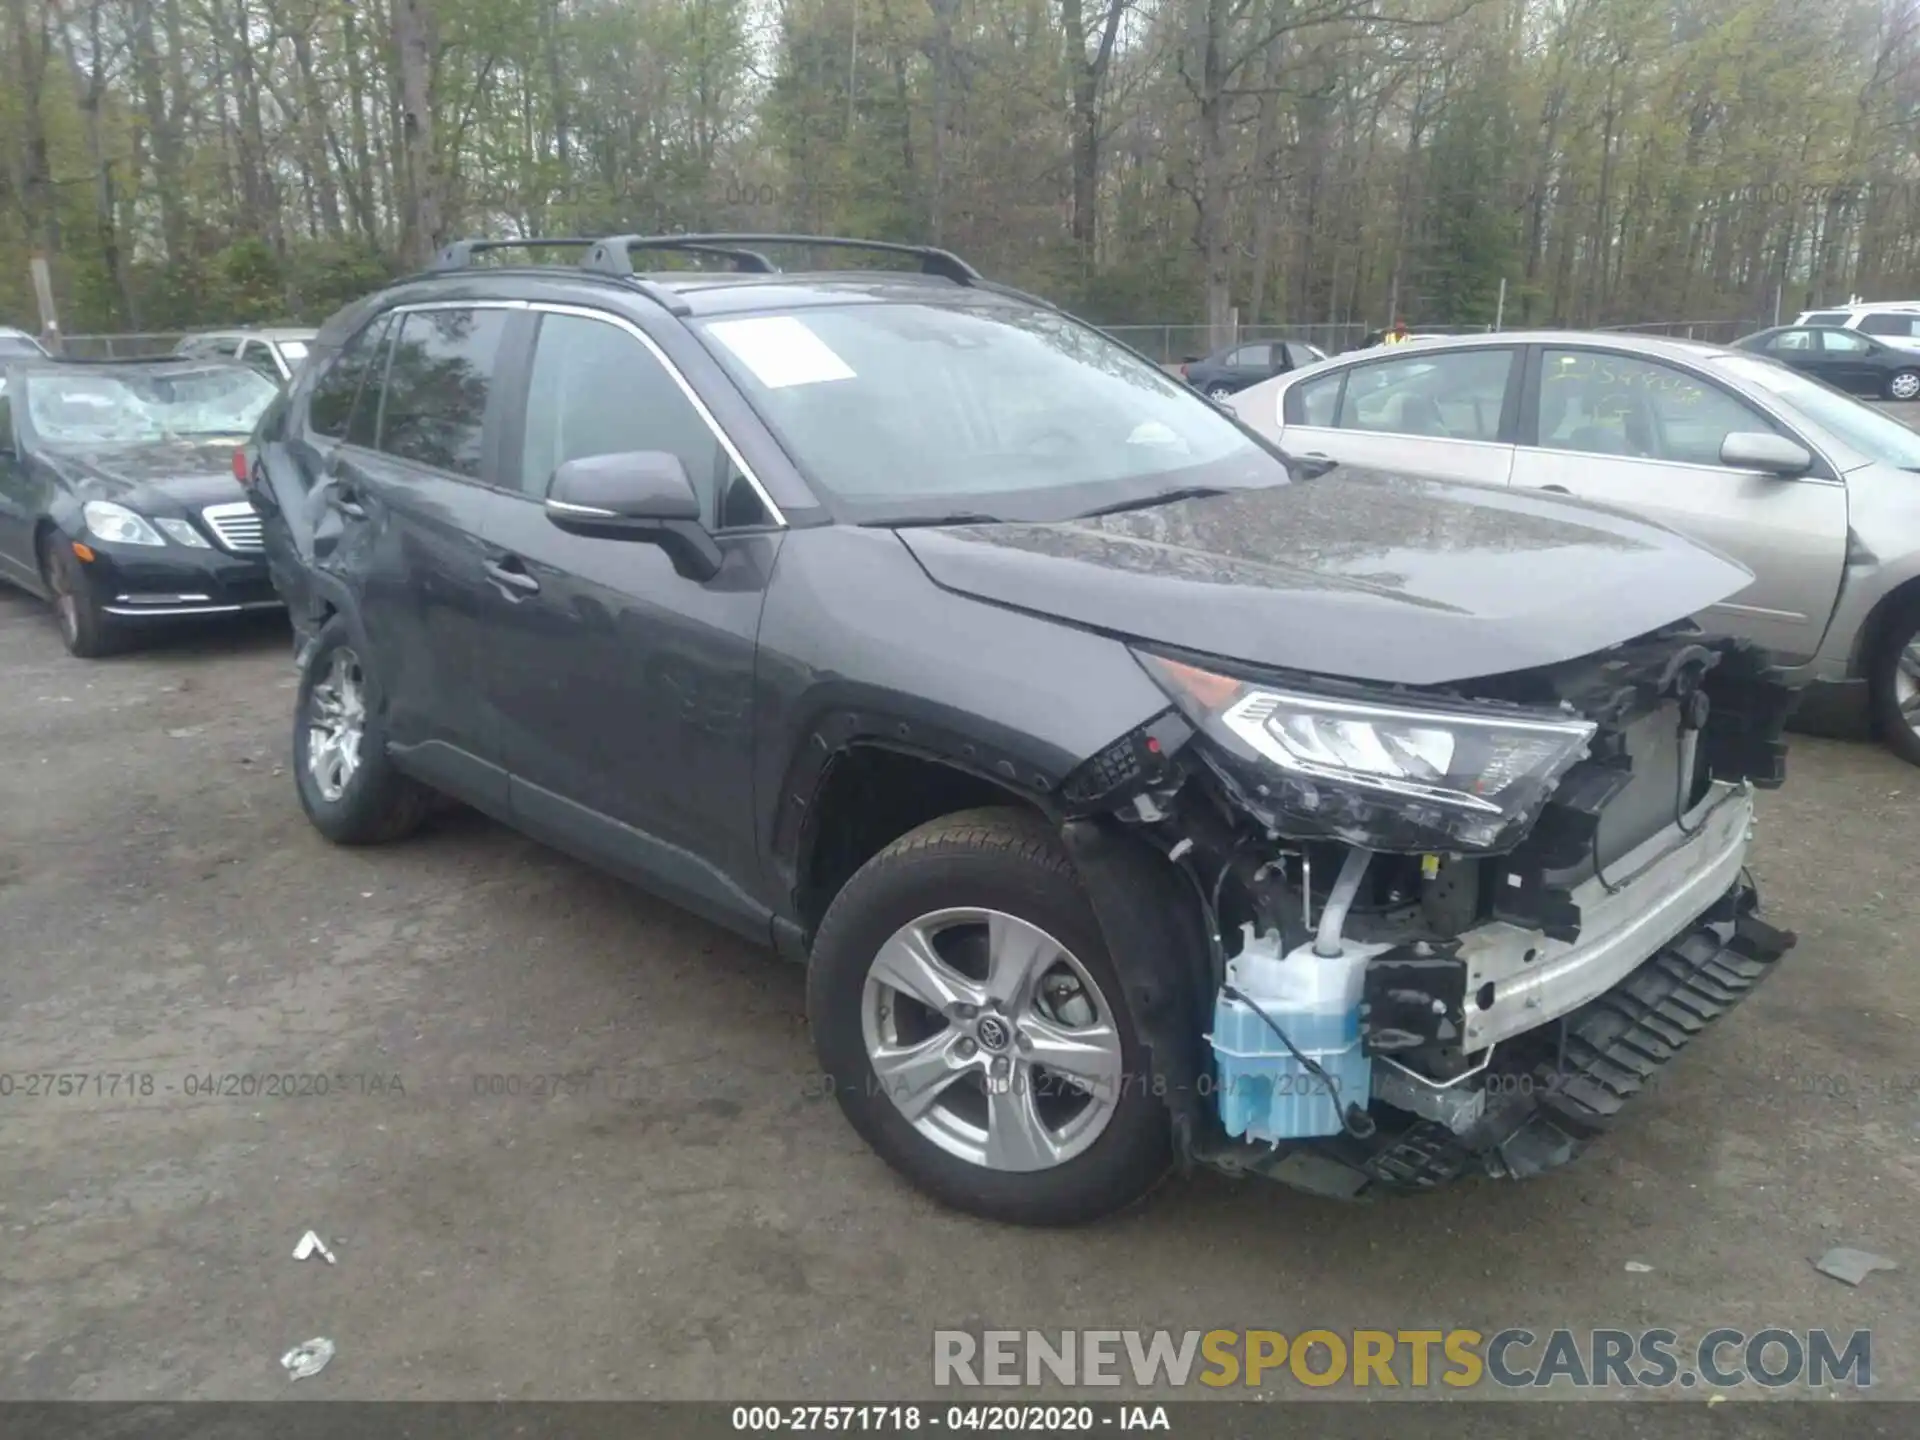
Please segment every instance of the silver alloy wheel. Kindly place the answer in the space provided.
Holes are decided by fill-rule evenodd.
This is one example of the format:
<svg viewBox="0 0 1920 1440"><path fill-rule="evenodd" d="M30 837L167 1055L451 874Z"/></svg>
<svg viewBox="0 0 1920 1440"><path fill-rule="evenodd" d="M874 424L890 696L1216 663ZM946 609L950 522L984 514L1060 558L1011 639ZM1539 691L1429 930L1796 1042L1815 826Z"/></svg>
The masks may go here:
<svg viewBox="0 0 1920 1440"><path fill-rule="evenodd" d="M1225 386L1216 385L1208 389L1207 393L1208 397L1216 401L1225 401L1231 398L1233 392Z"/></svg>
<svg viewBox="0 0 1920 1440"><path fill-rule="evenodd" d="M1894 676L1895 695L1900 715L1911 730L1920 735L1920 631L1910 636L1897 661Z"/></svg>
<svg viewBox="0 0 1920 1440"><path fill-rule="evenodd" d="M307 766L318 791L327 802L339 802L358 769L366 715L364 672L354 651L340 646L329 654L327 671L310 690Z"/></svg>
<svg viewBox="0 0 1920 1440"><path fill-rule="evenodd" d="M1082 963L1054 937L1023 919L991 909L955 908L925 914L895 932L871 962L862 1000L862 1030L876 1083L922 1136L952 1155L993 1170L1031 1172L1053 1168L1084 1152L1105 1131L1121 1099L1123 1054L1112 1007ZM964 968L948 956L960 952L974 963Z"/></svg>
<svg viewBox="0 0 1920 1440"><path fill-rule="evenodd" d="M1920 372L1904 371L1895 375L1889 383L1889 392L1893 399L1905 401L1911 400L1920 395Z"/></svg>

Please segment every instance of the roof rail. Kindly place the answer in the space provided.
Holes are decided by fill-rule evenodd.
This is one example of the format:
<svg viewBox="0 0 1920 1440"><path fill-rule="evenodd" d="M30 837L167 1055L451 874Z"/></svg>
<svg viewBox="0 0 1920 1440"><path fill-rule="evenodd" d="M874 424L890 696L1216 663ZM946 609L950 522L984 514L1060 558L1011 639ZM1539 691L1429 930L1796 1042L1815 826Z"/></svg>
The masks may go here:
<svg viewBox="0 0 1920 1440"><path fill-rule="evenodd" d="M633 234L608 237L595 243L581 263L583 268L620 275L636 274L631 264L631 252L636 249L686 253L732 260L736 271L752 273L777 273L779 268L764 254L755 250L717 242L735 238L712 236L645 236Z"/></svg>
<svg viewBox="0 0 1920 1440"><path fill-rule="evenodd" d="M595 239L583 237L536 237L524 239L504 239L470 238L450 242L437 252L428 268L433 272L467 268L473 265L476 256L485 252L502 249L525 249L573 247L588 248L598 243Z"/></svg>
<svg viewBox="0 0 1920 1440"><path fill-rule="evenodd" d="M921 273L943 277L961 285L973 285L983 278L977 270L952 252L935 247L844 237L778 233L713 233L676 235L611 237L591 247L582 267L619 275L633 274L630 252L636 249L707 251L726 254L748 254L765 261L757 252L739 250L742 244L772 244L850 249L917 258Z"/></svg>

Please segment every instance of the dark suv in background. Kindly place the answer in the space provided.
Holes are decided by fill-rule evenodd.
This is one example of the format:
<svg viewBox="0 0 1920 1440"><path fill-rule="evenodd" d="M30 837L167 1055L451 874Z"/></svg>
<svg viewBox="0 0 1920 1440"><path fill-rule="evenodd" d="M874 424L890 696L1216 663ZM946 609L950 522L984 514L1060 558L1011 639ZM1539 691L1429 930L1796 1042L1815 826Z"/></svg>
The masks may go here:
<svg viewBox="0 0 1920 1440"><path fill-rule="evenodd" d="M1754 787L1780 781L1787 694L1747 648L1704 641L1684 617L1748 584L1746 571L1664 529L1567 501L1361 472L1321 482L1147 360L937 249L807 237L679 236L593 241L579 265L483 266L477 241L336 317L248 452L248 475L275 568L301 630L293 774L314 826L338 843L392 840L418 825L439 790L808 963L808 1011L819 1059L849 1120L887 1161L947 1203L1011 1221L1077 1221L1136 1199L1176 1160L1268 1175L1326 1194L1423 1189L1469 1172L1524 1176L1570 1159L1671 1056L1761 980L1792 939L1760 921L1744 867ZM918 271L779 272L763 254L777 244L911 262ZM637 254L684 268L635 273Z"/></svg>

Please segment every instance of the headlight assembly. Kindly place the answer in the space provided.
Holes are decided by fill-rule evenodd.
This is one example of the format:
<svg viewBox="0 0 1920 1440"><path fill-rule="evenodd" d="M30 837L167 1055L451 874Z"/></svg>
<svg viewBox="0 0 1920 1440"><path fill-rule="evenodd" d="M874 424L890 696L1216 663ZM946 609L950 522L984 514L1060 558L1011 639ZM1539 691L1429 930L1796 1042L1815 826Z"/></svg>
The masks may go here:
<svg viewBox="0 0 1920 1440"><path fill-rule="evenodd" d="M154 517L152 523L164 532L166 536L176 543L189 548L212 548L207 540L188 520L166 517Z"/></svg>
<svg viewBox="0 0 1920 1440"><path fill-rule="evenodd" d="M166 542L160 533L143 517L125 506L110 501L89 501L84 504L82 513L87 529L96 537L104 542L149 546L163 546Z"/></svg>
<svg viewBox="0 0 1920 1440"><path fill-rule="evenodd" d="M1318 694L1242 680L1139 651L1140 661L1183 712L1237 762L1233 778L1249 805L1270 811L1267 823L1287 834L1336 838L1377 850L1497 850L1509 848L1523 837L1559 778L1586 755L1596 726L1575 716L1513 710L1416 706Z"/></svg>

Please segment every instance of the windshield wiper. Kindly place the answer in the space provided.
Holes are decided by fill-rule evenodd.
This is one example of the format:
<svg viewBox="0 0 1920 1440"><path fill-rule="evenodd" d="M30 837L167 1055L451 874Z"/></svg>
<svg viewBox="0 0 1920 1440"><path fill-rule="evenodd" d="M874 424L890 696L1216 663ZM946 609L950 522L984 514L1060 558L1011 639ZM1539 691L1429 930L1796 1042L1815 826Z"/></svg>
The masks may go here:
<svg viewBox="0 0 1920 1440"><path fill-rule="evenodd" d="M1005 523L998 517L980 512L951 512L941 514L915 515L871 519L858 522L859 528L918 528Z"/></svg>
<svg viewBox="0 0 1920 1440"><path fill-rule="evenodd" d="M1227 493L1223 488L1199 486L1174 489L1104 505L1082 513L1074 518L1083 519L1197 499L1209 498Z"/></svg>

